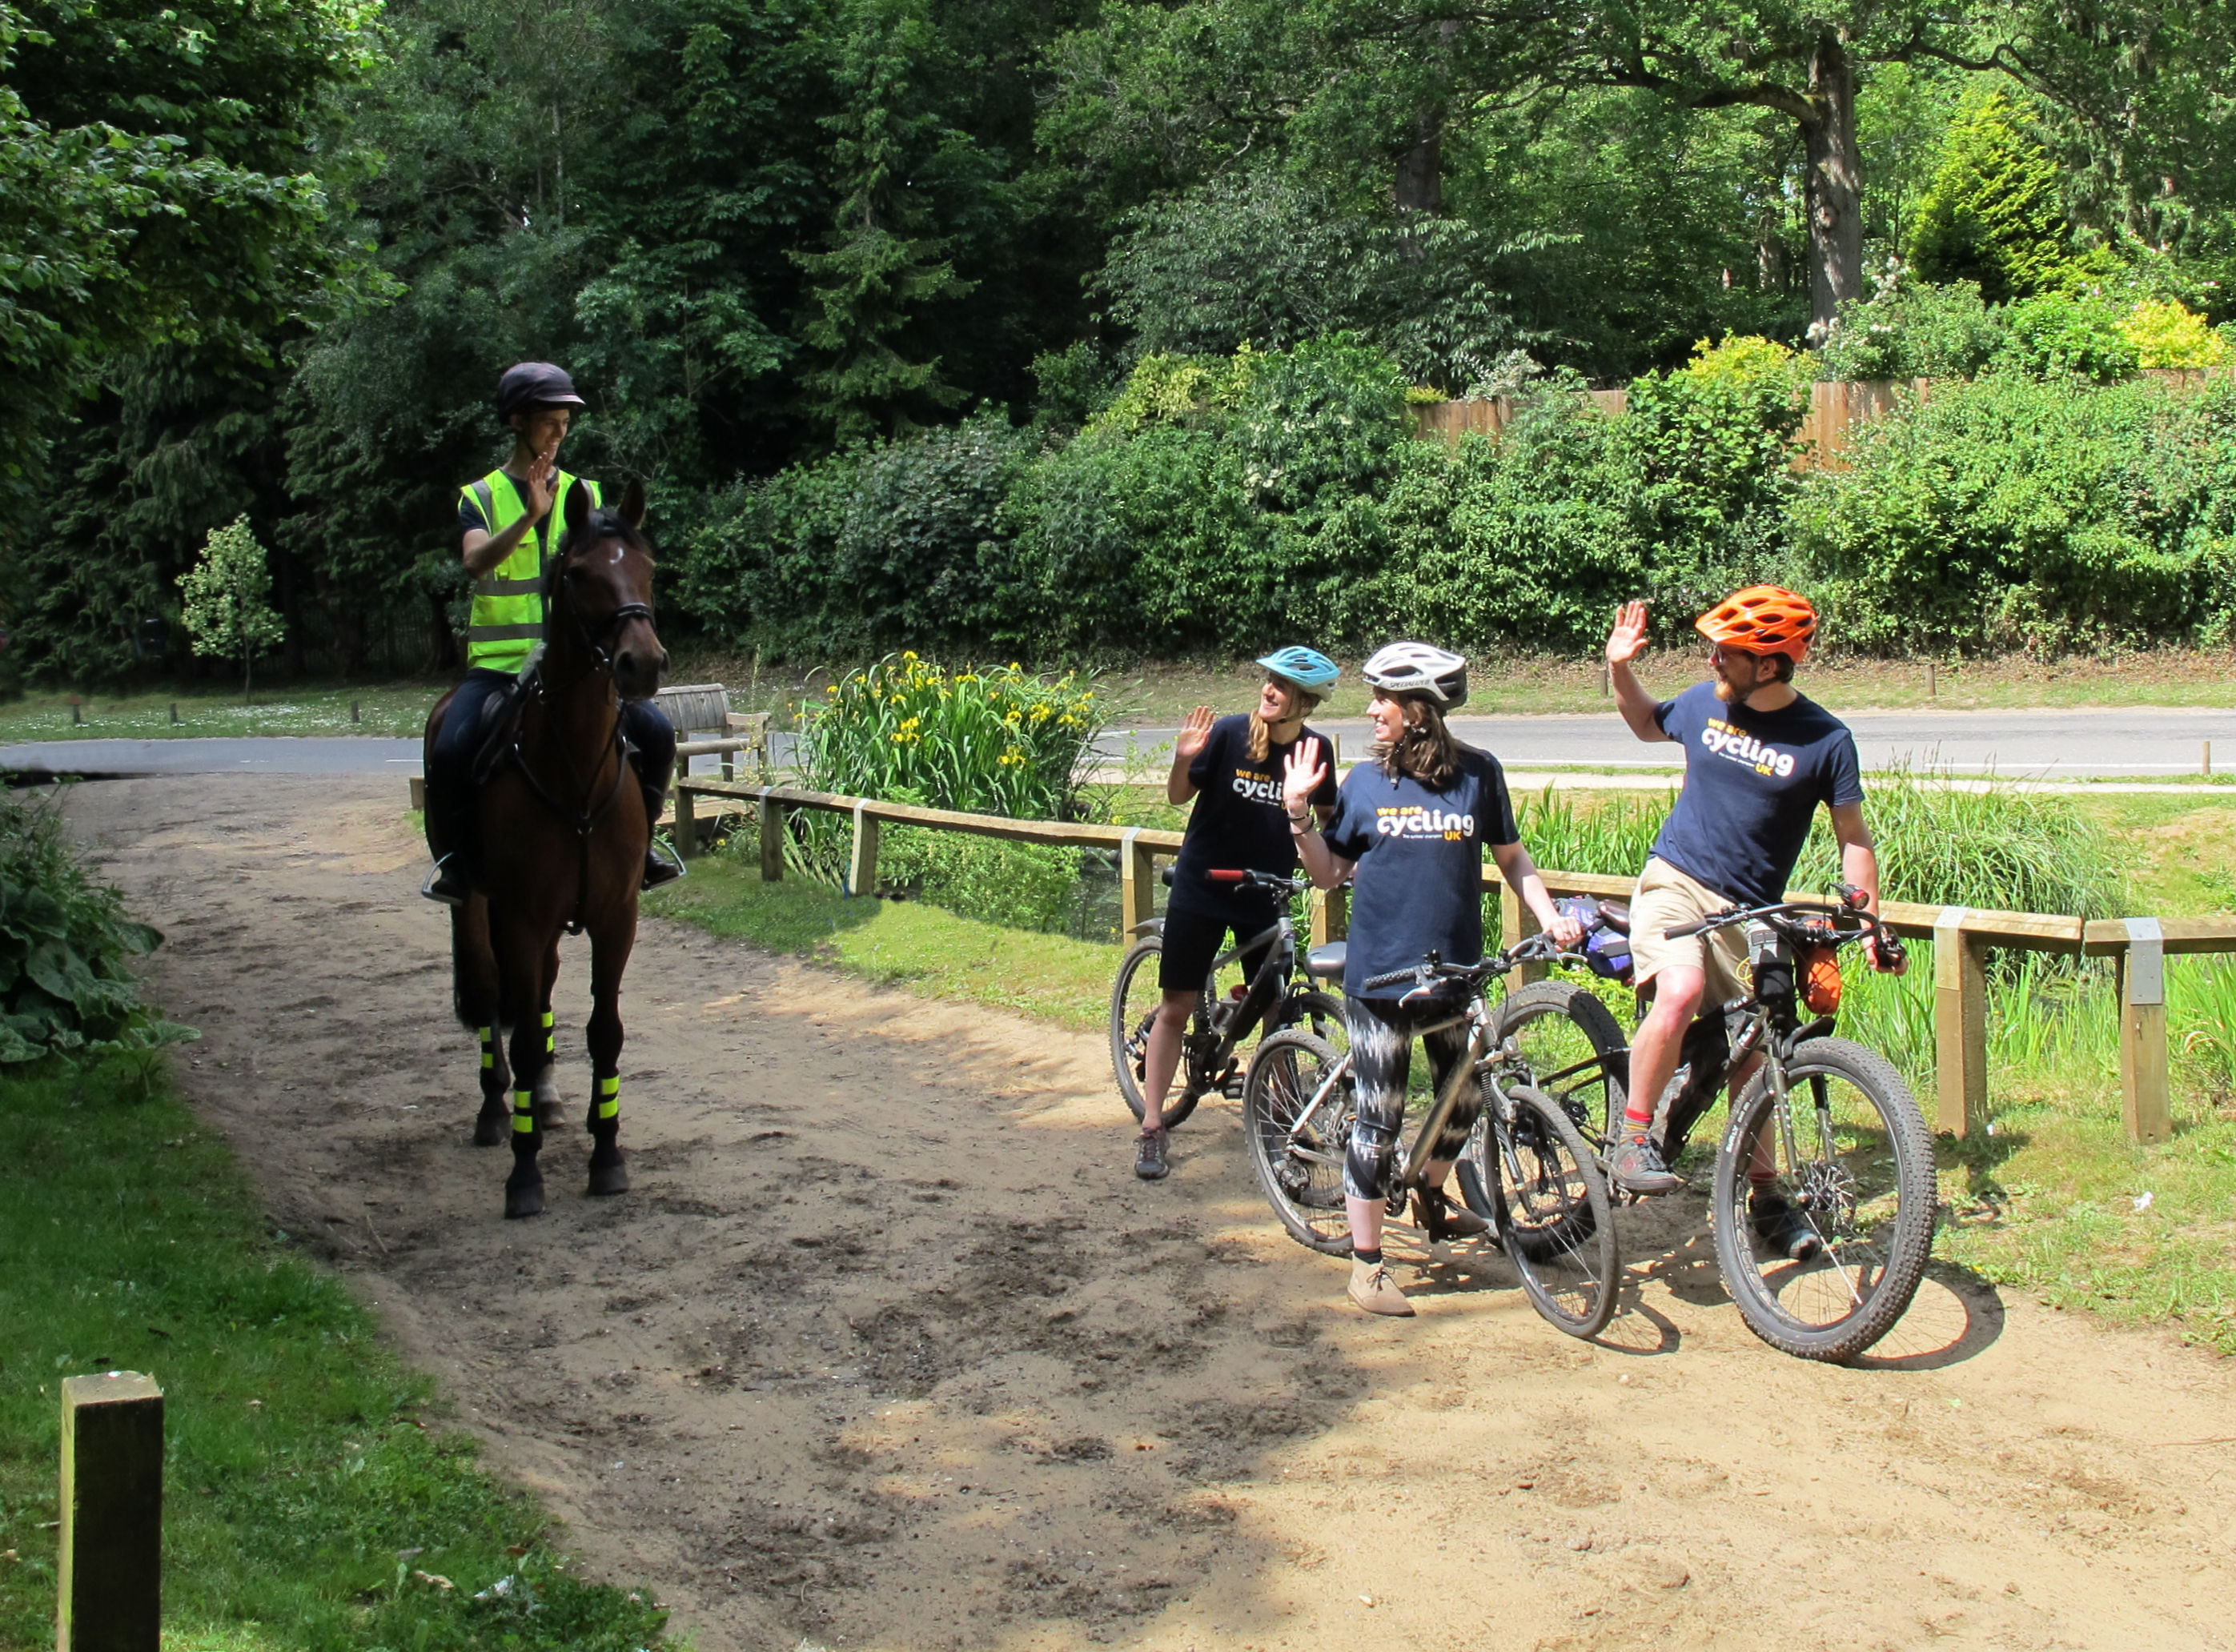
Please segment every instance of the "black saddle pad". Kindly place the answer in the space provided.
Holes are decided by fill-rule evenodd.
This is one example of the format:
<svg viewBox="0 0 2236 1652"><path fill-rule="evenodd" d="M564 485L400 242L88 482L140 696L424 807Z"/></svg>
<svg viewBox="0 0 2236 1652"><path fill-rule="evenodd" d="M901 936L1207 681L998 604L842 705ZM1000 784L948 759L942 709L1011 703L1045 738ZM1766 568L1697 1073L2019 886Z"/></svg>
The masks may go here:
<svg viewBox="0 0 2236 1652"><path fill-rule="evenodd" d="M490 696L483 704L471 772L476 786L483 784L511 758L521 718L529 697L530 680L538 668L533 663L503 692Z"/></svg>

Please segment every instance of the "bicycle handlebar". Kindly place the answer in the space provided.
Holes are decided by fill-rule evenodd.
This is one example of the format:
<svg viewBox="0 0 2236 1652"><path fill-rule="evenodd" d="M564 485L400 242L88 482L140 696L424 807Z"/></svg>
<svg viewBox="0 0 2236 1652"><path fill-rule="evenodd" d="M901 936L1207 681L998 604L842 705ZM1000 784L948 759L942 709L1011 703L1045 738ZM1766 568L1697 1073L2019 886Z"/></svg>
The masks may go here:
<svg viewBox="0 0 2236 1652"><path fill-rule="evenodd" d="M1667 939L1689 938L1747 921L1767 921L1775 926L1800 930L1809 944L1838 946L1851 941L1875 938L1878 944L1878 967L1890 969L1902 962L1906 954L1899 938L1886 929L1880 918L1865 909L1868 897L1857 887L1843 882L1834 886L1839 902L1780 902L1753 907L1734 906L1691 923L1673 927L1663 932ZM1826 922L1805 922L1802 919L1828 920L1845 915L1857 920L1855 928L1837 929Z"/></svg>
<svg viewBox="0 0 2236 1652"><path fill-rule="evenodd" d="M1584 955L1562 948L1548 932L1540 931L1473 965L1455 965L1444 962L1433 950L1415 966L1372 976L1361 984L1363 992L1411 981L1416 987L1408 998L1428 993L1437 982L1454 981L1472 985L1503 975L1524 964L1537 962L1586 962Z"/></svg>
<svg viewBox="0 0 2236 1652"><path fill-rule="evenodd" d="M1208 870L1205 875L1209 882L1233 884L1292 895L1309 888L1309 880L1297 877L1284 877L1249 869L1229 869Z"/></svg>

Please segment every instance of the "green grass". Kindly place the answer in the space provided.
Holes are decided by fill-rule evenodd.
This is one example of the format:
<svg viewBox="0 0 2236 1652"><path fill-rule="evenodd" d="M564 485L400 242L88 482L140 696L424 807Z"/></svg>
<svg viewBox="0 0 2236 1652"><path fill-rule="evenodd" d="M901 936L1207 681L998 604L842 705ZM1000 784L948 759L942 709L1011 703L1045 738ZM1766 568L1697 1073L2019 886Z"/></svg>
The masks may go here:
<svg viewBox="0 0 2236 1652"><path fill-rule="evenodd" d="M418 737L434 703L450 685L432 678L364 685L273 682L258 686L253 704L244 705L238 689L202 684L116 692L98 691L79 697L81 723L73 723L70 696L61 692L33 693L0 705L0 744L82 738L359 735ZM358 705L361 721L352 722L352 703ZM169 720L174 705L179 722Z"/></svg>
<svg viewBox="0 0 2236 1652"><path fill-rule="evenodd" d="M160 1058L120 1059L92 1069L0 1081L10 1150L0 1162L0 1248L9 1271L0 1298L0 1648L53 1645L59 1380L107 1367L149 1372L167 1392L165 1645L172 1652L447 1652L504 1648L625 1651L656 1642L665 1614L625 1591L571 1577L534 1504L477 1471L474 1442L442 1425L429 1383L385 1351L373 1322L341 1285L267 1223L221 1142L168 1094ZM503 1598L474 1599L510 1577Z"/></svg>
<svg viewBox="0 0 2236 1652"><path fill-rule="evenodd" d="M869 980L904 987L922 995L1013 1010L1082 1032L1098 1032L1107 1026L1111 980L1121 951L1115 946L974 921L923 901L850 898L827 885L797 877L768 885L735 851L724 850L693 862L689 878L646 898L646 911L687 921L714 934L744 939L776 951L798 954Z"/></svg>

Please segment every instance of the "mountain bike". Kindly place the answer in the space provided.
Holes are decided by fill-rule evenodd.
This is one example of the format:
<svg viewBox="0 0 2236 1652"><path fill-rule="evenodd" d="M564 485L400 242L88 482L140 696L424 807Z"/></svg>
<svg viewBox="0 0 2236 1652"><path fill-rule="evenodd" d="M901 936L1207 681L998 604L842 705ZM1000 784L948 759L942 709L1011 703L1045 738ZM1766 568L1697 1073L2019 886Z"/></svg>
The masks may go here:
<svg viewBox="0 0 2236 1652"><path fill-rule="evenodd" d="M1490 1221L1536 1310L1562 1332L1586 1338L1603 1328L1615 1309L1621 1274L1612 1203L1598 1157L1559 1102L1533 1085L1514 1051L1498 1041L1483 986L1522 964L1562 957L1549 937L1534 936L1476 965L1450 966L1430 953L1415 967L1370 979L1368 989L1413 982L1403 1002L1417 1004L1457 989L1451 1018L1423 1031L1464 1024L1470 1029L1468 1052L1424 1111L1409 1144L1401 1138L1387 1203L1391 1216L1402 1216L1412 1190L1425 1184L1430 1153L1467 1085L1479 1086L1484 1111L1462 1159L1481 1196L1468 1202ZM1259 1046L1246 1079L1243 1098L1245 1138L1262 1189L1290 1236L1321 1254L1346 1255L1351 1248L1342 1177L1355 1107L1350 1057L1304 1027L1274 1032Z"/></svg>
<svg viewBox="0 0 2236 1652"><path fill-rule="evenodd" d="M1660 1100L1652 1131L1665 1164L1676 1164L1692 1130L1719 1101L1727 1074L1755 1055L1763 1058L1733 1105L1715 1159L1711 1222L1720 1268L1745 1321L1764 1342L1795 1356L1833 1362L1855 1357L1878 1341L1906 1310L1923 1277L1938 1212L1930 1134L1909 1086L1882 1054L1832 1034L1839 995L1838 949L1876 934L1888 957L1899 960L1901 943L1865 910L1863 893L1843 883L1838 903L1793 902L1734 908L1667 932L1674 938L1745 925L1752 967L1751 990L1688 1028L1677 1073ZM1525 987L1502 1005L1499 1034L1604 1156L1621 1127L1627 1099L1628 1052L1611 1012L1585 988L1563 981ZM1773 1199L1798 1212L1808 1233L1792 1252L1766 1246L1750 1203L1772 1210ZM1601 932L1627 931L1627 910L1602 901L1589 924Z"/></svg>
<svg viewBox="0 0 2236 1652"><path fill-rule="evenodd" d="M1212 882L1267 892L1279 901L1279 914L1273 926L1214 959L1182 1036L1179 1094L1167 1098L1161 1117L1167 1129L1189 1118L1201 1096L1215 1092L1239 1098L1244 1080L1236 1049L1254 1026L1271 1031L1301 1024L1325 1039L1341 1036L1341 1000L1320 984L1342 978L1345 949L1340 941L1300 953L1287 901L1310 887L1308 881L1251 871L1213 870L1207 875ZM1111 1000L1110 1041L1114 1072L1120 1092L1137 1120L1144 1115L1142 1089L1149 1032L1162 997L1158 979L1162 947L1162 919L1150 919L1120 964ZM1266 954L1247 981L1222 994L1218 978L1222 969L1262 947Z"/></svg>

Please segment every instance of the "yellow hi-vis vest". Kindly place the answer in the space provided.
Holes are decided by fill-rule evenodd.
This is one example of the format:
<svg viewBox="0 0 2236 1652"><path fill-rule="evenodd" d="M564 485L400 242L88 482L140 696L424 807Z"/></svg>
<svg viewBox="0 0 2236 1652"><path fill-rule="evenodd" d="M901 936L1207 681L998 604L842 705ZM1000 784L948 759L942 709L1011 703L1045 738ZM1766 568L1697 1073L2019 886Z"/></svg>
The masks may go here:
<svg viewBox="0 0 2236 1652"><path fill-rule="evenodd" d="M525 534L502 564L476 581L467 633L467 666L518 673L535 644L544 636L543 574L555 522L563 522L567 491L578 484L587 488L593 508L602 503L597 482L554 471L552 508L531 534ZM524 486L500 469L461 489L461 496L494 536L527 514Z"/></svg>

